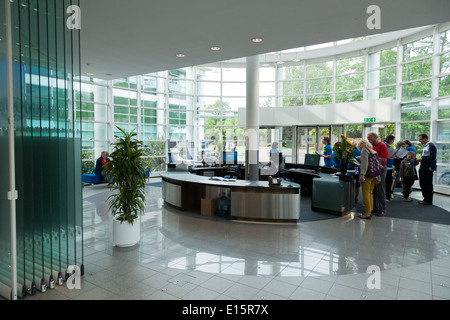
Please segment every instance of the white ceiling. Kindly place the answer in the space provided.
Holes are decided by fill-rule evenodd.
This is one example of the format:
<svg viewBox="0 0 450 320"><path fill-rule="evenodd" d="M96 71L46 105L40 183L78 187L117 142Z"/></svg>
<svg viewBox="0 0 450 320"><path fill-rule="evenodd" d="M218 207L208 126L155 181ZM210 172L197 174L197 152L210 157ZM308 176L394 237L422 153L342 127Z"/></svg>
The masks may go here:
<svg viewBox="0 0 450 320"><path fill-rule="evenodd" d="M203 64L345 39L446 22L450 20L450 0L269 0L81 0L81 41L82 73L92 72L96 78L109 79ZM381 30L369 30L366 25L366 20L372 15L367 13L367 8L374 3L381 8ZM255 37L263 38L262 43L254 43L250 40ZM211 46L221 46L221 51L211 51ZM176 53L185 53L185 58L177 58Z"/></svg>

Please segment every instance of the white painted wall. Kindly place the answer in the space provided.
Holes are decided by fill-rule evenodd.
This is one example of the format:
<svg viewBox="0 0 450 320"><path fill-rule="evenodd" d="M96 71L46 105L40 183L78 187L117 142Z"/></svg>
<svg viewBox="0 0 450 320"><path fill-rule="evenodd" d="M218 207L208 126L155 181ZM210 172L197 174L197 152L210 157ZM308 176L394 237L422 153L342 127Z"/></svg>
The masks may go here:
<svg viewBox="0 0 450 320"><path fill-rule="evenodd" d="M291 126L322 125L355 124L364 122L364 118L376 118L376 123L394 122L399 120L400 113L395 112L394 102L392 98L385 98L381 99L371 100L347 103L340 103L323 105L303 106L288 107L260 108L260 126ZM245 108L238 108L238 126L245 126L246 120L246 113Z"/></svg>

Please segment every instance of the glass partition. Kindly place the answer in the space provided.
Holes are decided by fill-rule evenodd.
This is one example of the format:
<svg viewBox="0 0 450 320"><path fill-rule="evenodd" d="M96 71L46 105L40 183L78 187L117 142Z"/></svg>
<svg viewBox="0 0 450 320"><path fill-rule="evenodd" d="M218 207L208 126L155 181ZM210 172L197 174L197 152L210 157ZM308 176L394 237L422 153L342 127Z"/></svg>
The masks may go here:
<svg viewBox="0 0 450 320"><path fill-rule="evenodd" d="M8 137L9 133L8 112L8 99L7 90L8 84L6 58L6 41L0 41L0 108L5 111L0 114L0 147L3 152L0 153L0 193L5 196L9 190L9 165L10 167L8 148L9 150L9 142ZM10 218L10 201L3 195L0 199L0 295L4 295L4 297L10 299L11 277L10 259L11 247ZM6 39L6 32L4 3L0 2L0 39Z"/></svg>
<svg viewBox="0 0 450 320"><path fill-rule="evenodd" d="M75 89L80 90L80 42L78 29L70 29L66 24L67 8L72 5L79 5L78 1L51 1L21 0L11 2L11 9L13 37L13 84L14 96L16 188L19 196L16 202L17 228L17 283L19 296L23 297L28 294L35 294L37 289L44 292L60 280L67 277L66 270L68 266L78 265L83 273L81 170L81 135L83 114L89 118L89 107L81 108L81 94L76 94ZM11 273L11 266L4 254L3 237L9 234L9 223L1 222L0 275ZM9 167L1 155L0 162L1 188L9 189L9 179L2 176ZM2 88L7 88L4 84L6 69L5 57L1 54L0 59ZM1 219L7 216L3 211L9 209L9 205L2 197L0 205L2 212ZM0 117L0 124L2 130L7 119L3 112ZM5 92L0 90L1 103L7 103ZM3 28L5 21L2 9L0 24ZM6 279L0 277L0 282L10 286ZM7 142L2 150L9 148Z"/></svg>

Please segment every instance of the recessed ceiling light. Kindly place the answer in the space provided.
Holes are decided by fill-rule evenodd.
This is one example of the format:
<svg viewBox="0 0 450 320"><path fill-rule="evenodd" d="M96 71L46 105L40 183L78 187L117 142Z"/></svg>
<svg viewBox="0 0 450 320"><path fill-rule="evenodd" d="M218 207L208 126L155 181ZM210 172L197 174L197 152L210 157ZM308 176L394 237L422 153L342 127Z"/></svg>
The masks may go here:
<svg viewBox="0 0 450 320"><path fill-rule="evenodd" d="M91 72L87 72L86 75L91 76L93 76L95 74Z"/></svg>
<svg viewBox="0 0 450 320"><path fill-rule="evenodd" d="M267 67L271 65L268 63L263 63L262 65L263 67Z"/></svg>
<svg viewBox="0 0 450 320"><path fill-rule="evenodd" d="M283 61L278 61L277 64L280 65L286 63Z"/></svg>
<svg viewBox="0 0 450 320"><path fill-rule="evenodd" d="M252 42L257 43L258 43L262 42L262 38L256 37L254 38L252 38Z"/></svg>
<svg viewBox="0 0 450 320"><path fill-rule="evenodd" d="M217 46L212 46L211 49L213 51L219 51L221 48Z"/></svg>
<svg viewBox="0 0 450 320"><path fill-rule="evenodd" d="M186 54L181 53L177 53L176 56L177 57L181 58L186 56L184 55Z"/></svg>
<svg viewBox="0 0 450 320"><path fill-rule="evenodd" d="M300 59L294 59L291 61L296 62L300 62Z"/></svg>

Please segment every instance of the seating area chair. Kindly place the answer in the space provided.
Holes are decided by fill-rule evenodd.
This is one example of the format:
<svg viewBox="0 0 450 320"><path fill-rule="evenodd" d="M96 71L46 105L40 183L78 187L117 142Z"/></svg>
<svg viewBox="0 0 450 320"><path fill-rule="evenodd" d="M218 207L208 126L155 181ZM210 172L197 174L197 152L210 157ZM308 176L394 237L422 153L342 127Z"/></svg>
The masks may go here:
<svg viewBox="0 0 450 320"><path fill-rule="evenodd" d="M88 184L95 184L102 183L102 180L100 176L93 173L89 174L83 174L82 177L82 182Z"/></svg>

